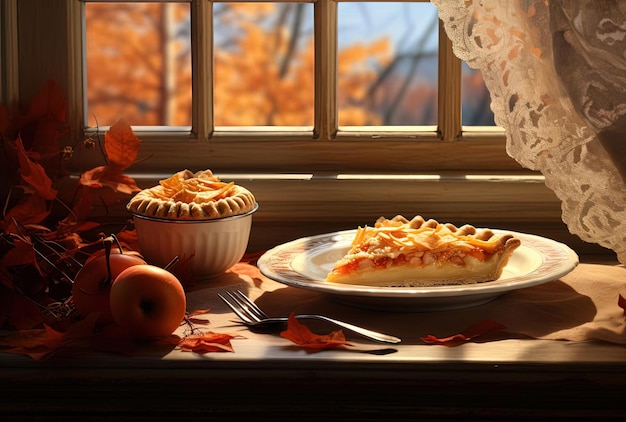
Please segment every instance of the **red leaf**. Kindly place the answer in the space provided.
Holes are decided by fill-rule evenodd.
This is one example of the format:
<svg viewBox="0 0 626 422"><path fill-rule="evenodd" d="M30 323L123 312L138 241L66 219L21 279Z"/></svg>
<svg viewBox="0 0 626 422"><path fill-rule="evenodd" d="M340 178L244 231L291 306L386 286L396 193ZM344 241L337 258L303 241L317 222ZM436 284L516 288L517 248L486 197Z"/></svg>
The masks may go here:
<svg viewBox="0 0 626 422"><path fill-rule="evenodd" d="M426 343L442 345L453 347L470 341L482 335L487 333L500 331L507 328L505 326L498 322L489 319L485 319L476 324L470 326L461 333L450 336L449 337L441 338L431 335L419 338Z"/></svg>
<svg viewBox="0 0 626 422"><path fill-rule="evenodd" d="M29 243L19 239L13 239L13 248L9 249L2 257L0 260L0 269L6 269L10 267L24 265L35 264L36 260L35 253L33 246Z"/></svg>
<svg viewBox="0 0 626 422"><path fill-rule="evenodd" d="M20 166L20 172L22 179L45 199L51 200L57 197L57 191L52 188L52 181L48 176L42 165L33 161L28 157L21 140L18 138L15 142L17 149Z"/></svg>
<svg viewBox="0 0 626 422"><path fill-rule="evenodd" d="M59 86L52 80L48 80L46 84L32 101L30 107L28 117L32 120L37 120L49 115L59 122L64 122L66 117L66 112L68 105L64 95Z"/></svg>
<svg viewBox="0 0 626 422"><path fill-rule="evenodd" d="M119 241L125 246L129 249L135 251L140 251L139 243L138 240L136 230L125 229L121 231L116 235Z"/></svg>
<svg viewBox="0 0 626 422"><path fill-rule="evenodd" d="M327 335L319 335L310 331L309 328L298 322L293 313L289 316L287 329L280 333L281 336L306 349L314 349L318 350L336 348L343 345L351 345L346 340L342 330L334 331Z"/></svg>
<svg viewBox="0 0 626 422"><path fill-rule="evenodd" d="M213 332L208 332L202 335L185 337L178 342L178 346L180 350L190 352L200 353L202 354L212 352L235 352L230 342L231 339L238 338L243 338L242 336L234 334L219 333Z"/></svg>
<svg viewBox="0 0 626 422"><path fill-rule="evenodd" d="M36 304L29 300L19 293L15 293L10 296L12 300L9 306L8 319L7 323L9 327L17 330L30 329L41 326L45 319L41 310Z"/></svg>
<svg viewBox="0 0 626 422"><path fill-rule="evenodd" d="M184 255L177 260L169 269L169 271L177 277L185 289L187 289L194 285L196 280L194 276L191 272L189 268L189 264L195 255L193 252L188 258Z"/></svg>
<svg viewBox="0 0 626 422"><path fill-rule="evenodd" d="M13 221L14 220L23 225L37 224L44 220L49 214L48 208L44 198L37 194L33 194L29 195L26 195L20 199L19 203L9 210L4 219L2 226L3 232L16 233L17 231Z"/></svg>
<svg viewBox="0 0 626 422"><path fill-rule="evenodd" d="M66 118L67 102L63 93L59 87L54 81L49 80L32 101L27 115L15 115L10 125L10 135L14 139L19 133L22 138L27 149L39 152L46 155L58 155L60 148L59 141L59 137L62 133L62 126L65 122Z"/></svg>
<svg viewBox="0 0 626 422"><path fill-rule="evenodd" d="M626 314L626 299L620 294L619 293L618 302L618 306L623 309Z"/></svg>

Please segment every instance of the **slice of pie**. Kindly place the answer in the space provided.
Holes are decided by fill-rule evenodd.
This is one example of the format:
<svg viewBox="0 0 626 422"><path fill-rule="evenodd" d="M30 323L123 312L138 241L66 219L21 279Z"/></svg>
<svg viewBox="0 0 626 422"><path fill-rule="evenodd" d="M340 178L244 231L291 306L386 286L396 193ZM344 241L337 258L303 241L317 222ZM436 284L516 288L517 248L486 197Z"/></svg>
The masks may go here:
<svg viewBox="0 0 626 422"><path fill-rule="evenodd" d="M469 224L459 228L449 223L443 224L431 219L426 221L420 216L416 216L410 221L402 216L397 216L391 219L379 218L373 227L367 226L358 228L350 248L344 257L339 260L327 276L326 280L330 282L371 286L398 287L415 287L469 284L496 280L500 277L503 269L513 252L522 242L511 233L497 234L489 229L477 229Z"/></svg>

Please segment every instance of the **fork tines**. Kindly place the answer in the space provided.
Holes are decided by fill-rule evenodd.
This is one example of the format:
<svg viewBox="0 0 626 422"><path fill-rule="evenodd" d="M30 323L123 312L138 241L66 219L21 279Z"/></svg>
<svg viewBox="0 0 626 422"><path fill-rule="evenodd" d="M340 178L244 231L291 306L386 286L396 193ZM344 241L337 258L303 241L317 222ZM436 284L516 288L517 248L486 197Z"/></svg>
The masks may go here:
<svg viewBox="0 0 626 422"><path fill-rule="evenodd" d="M228 298L218 292L218 295L225 304L244 322L250 324L260 321L260 320L269 317L243 293L239 290L231 291L225 291Z"/></svg>

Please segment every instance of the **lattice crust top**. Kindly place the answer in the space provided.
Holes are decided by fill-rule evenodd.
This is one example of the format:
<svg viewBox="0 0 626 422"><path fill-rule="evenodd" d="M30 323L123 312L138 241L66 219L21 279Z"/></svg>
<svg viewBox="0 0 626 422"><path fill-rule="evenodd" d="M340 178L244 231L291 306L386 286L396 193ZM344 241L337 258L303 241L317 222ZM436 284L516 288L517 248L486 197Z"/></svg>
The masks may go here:
<svg viewBox="0 0 626 422"><path fill-rule="evenodd" d="M511 233L496 233L489 229L478 229L469 224L458 227L449 223L441 223L432 219L426 220L419 215L409 220L400 215L390 219L380 217L373 226L358 227L349 251L338 261L327 277L327 281L342 283L387 286L424 286L474 283L494 280L498 278L512 253L522 242Z"/></svg>

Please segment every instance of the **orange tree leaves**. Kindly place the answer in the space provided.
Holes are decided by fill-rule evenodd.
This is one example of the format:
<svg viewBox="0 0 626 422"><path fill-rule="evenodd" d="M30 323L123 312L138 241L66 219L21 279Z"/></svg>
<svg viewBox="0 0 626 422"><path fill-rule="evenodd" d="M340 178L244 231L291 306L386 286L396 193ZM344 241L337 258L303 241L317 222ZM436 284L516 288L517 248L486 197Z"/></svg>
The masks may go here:
<svg viewBox="0 0 626 422"><path fill-rule="evenodd" d="M346 340L342 330L334 331L327 335L319 335L314 333L306 326L298 322L293 313L289 316L287 329L280 333L281 336L291 341L297 345L306 349L317 350L336 348L340 346L351 345Z"/></svg>

